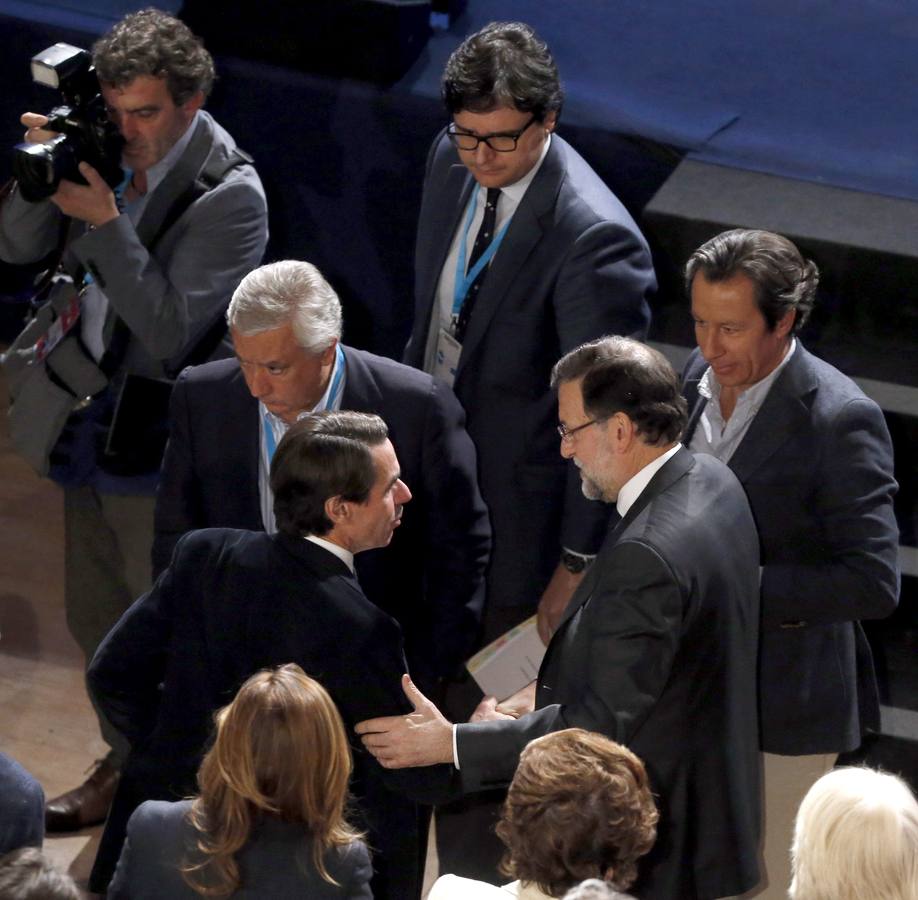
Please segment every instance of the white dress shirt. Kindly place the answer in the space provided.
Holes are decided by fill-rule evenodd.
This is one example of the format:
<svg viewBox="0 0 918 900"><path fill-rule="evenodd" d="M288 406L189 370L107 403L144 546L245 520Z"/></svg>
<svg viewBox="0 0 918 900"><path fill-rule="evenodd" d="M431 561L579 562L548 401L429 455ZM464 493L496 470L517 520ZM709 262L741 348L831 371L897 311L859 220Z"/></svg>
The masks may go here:
<svg viewBox="0 0 918 900"><path fill-rule="evenodd" d="M475 211L468 228L465 228L466 214L461 216L440 275L424 357L424 371L433 374L438 335L441 328L449 331L452 321L456 269L458 264L460 244L463 234L466 239L466 258L468 259L483 218L487 194L487 188L479 186L471 193L475 203ZM535 165L519 180L502 188L497 206L495 232L499 232L512 217L541 166L550 147L551 134L545 140L541 155Z"/></svg>

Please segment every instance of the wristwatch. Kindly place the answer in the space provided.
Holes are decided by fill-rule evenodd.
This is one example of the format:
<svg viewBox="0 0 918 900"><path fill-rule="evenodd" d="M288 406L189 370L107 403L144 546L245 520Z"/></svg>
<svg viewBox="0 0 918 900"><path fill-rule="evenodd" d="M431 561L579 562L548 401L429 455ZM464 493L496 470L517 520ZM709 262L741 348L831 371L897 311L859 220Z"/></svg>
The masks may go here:
<svg viewBox="0 0 918 900"><path fill-rule="evenodd" d="M560 561L564 568L573 574L578 574L584 572L595 559L595 555L584 555L563 549L560 556Z"/></svg>

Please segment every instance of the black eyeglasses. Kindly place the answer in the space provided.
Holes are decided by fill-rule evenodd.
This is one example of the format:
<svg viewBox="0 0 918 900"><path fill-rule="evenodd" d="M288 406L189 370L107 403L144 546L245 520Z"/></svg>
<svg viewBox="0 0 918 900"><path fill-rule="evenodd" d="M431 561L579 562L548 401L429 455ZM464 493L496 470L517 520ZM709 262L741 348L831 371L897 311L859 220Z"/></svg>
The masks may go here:
<svg viewBox="0 0 918 900"><path fill-rule="evenodd" d="M557 425L557 431L563 441L570 441L576 433L592 425L605 421L605 419L594 419L573 428L569 428L564 424Z"/></svg>
<svg viewBox="0 0 918 900"><path fill-rule="evenodd" d="M525 125L517 131L497 133L481 136L463 131L457 131L455 123L451 124L447 130L447 136L454 146L465 151L476 151L480 143L485 143L488 147L496 152L507 153L515 150L522 135L537 119L534 114Z"/></svg>

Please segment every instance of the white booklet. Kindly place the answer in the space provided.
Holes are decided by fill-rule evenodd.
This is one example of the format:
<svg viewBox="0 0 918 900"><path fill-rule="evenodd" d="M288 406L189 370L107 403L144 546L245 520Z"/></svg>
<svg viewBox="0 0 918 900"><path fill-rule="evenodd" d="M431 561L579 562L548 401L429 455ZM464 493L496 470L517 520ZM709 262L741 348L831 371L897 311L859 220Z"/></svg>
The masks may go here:
<svg viewBox="0 0 918 900"><path fill-rule="evenodd" d="M516 693L536 678L546 648L537 631L535 615L513 628L482 649L466 662L466 667L486 696L494 696L501 702Z"/></svg>

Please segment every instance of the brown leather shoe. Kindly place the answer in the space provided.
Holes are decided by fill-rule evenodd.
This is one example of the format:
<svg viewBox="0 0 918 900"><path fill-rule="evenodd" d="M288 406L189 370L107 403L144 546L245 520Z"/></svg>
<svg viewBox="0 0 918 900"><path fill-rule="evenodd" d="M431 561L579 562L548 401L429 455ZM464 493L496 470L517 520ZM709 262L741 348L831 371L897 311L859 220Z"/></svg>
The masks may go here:
<svg viewBox="0 0 918 900"><path fill-rule="evenodd" d="M46 804L45 824L47 832L63 832L76 830L103 822L107 815L120 774L108 761L103 759L96 762L90 775L82 785L53 799Z"/></svg>

